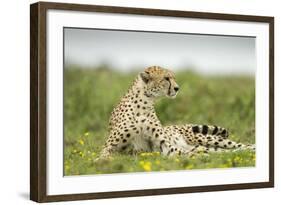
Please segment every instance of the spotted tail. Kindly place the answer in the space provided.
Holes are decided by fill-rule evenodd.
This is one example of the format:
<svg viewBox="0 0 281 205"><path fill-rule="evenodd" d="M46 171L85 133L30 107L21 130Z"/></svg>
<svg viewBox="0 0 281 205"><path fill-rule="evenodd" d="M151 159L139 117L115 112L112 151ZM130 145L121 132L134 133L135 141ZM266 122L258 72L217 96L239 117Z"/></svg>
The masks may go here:
<svg viewBox="0 0 281 205"><path fill-rule="evenodd" d="M194 134L200 133L204 135L208 135L206 134L220 136L226 139L227 137L228 139L229 133L225 128L224 128L214 125L192 125L192 130Z"/></svg>

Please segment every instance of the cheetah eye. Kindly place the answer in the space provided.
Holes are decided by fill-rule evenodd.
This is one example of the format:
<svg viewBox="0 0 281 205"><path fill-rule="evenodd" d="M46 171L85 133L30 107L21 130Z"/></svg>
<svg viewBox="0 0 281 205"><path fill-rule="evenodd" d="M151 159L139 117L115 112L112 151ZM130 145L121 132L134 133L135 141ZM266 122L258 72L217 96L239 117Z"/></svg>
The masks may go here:
<svg viewBox="0 0 281 205"><path fill-rule="evenodd" d="M165 80L169 81L169 77L164 77Z"/></svg>

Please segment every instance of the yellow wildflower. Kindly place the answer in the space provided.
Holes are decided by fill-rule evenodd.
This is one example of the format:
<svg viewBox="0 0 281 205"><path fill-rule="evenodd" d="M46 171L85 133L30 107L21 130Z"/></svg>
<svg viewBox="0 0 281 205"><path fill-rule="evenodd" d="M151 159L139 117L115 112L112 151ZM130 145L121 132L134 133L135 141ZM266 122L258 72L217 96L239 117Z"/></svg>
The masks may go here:
<svg viewBox="0 0 281 205"><path fill-rule="evenodd" d="M145 162L143 166L143 169L146 171L151 171L151 163L149 162Z"/></svg>
<svg viewBox="0 0 281 205"><path fill-rule="evenodd" d="M84 145L84 141L81 139L80 138L78 142L82 145Z"/></svg>
<svg viewBox="0 0 281 205"><path fill-rule="evenodd" d="M146 153L140 153L140 156L144 157L145 155L146 157Z"/></svg>
<svg viewBox="0 0 281 205"><path fill-rule="evenodd" d="M149 162L144 161L140 161L139 163L145 171L151 171L151 162L147 161Z"/></svg>
<svg viewBox="0 0 281 205"><path fill-rule="evenodd" d="M144 157L147 156L153 156L153 153L147 152L142 152L144 153L140 153L140 156Z"/></svg>
<svg viewBox="0 0 281 205"><path fill-rule="evenodd" d="M240 157L238 156L237 155L234 159L235 163L236 162L242 161Z"/></svg>
<svg viewBox="0 0 281 205"><path fill-rule="evenodd" d="M79 154L82 158L86 155L84 153L80 151Z"/></svg>
<svg viewBox="0 0 281 205"><path fill-rule="evenodd" d="M89 136L89 132L87 132L83 135L88 136Z"/></svg>

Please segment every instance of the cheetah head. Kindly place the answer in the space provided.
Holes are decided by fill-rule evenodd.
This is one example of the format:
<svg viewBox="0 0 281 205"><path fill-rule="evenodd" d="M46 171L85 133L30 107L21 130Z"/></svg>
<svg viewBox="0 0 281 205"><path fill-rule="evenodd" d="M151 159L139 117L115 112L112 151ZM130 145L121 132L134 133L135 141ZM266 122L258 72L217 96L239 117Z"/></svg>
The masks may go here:
<svg viewBox="0 0 281 205"><path fill-rule="evenodd" d="M139 75L143 82L144 92L144 94L148 97L159 97L164 96L172 98L175 98L179 89L179 87L175 80L175 77L173 72L169 70L162 68L158 66L147 67L143 72L142 71Z"/></svg>

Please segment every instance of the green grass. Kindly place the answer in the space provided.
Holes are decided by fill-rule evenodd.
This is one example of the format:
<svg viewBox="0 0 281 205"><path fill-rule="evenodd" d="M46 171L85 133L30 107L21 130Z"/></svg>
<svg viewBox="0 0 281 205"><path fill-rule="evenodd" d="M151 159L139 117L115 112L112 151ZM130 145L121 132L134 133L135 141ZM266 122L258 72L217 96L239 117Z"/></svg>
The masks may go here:
<svg viewBox="0 0 281 205"><path fill-rule="evenodd" d="M75 68L65 70L64 78L64 171L65 175L74 175L116 173L125 172L154 171L215 168L240 167L255 166L255 153L247 151L243 151L228 153L213 153L208 156L200 155L191 158L183 157L174 157L170 158L158 155L160 153L143 153L136 156L132 156L117 154L112 156L111 160L94 161L98 156L107 135L107 127L111 111L136 77L136 73L132 73L126 74L105 69L86 70ZM233 76L221 76L217 77L203 76L190 72L176 72L177 82L181 88L176 99L167 99L163 98L156 103L156 110L159 118L164 125L193 123L204 124L214 124L228 128L230 131L230 138L238 142L247 143L255 143L255 83L253 77Z"/></svg>

